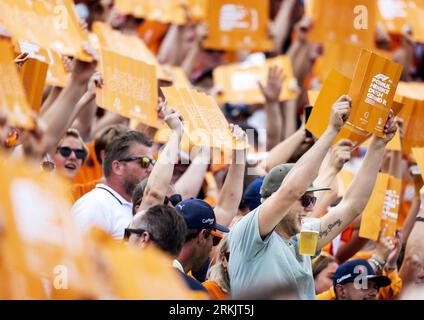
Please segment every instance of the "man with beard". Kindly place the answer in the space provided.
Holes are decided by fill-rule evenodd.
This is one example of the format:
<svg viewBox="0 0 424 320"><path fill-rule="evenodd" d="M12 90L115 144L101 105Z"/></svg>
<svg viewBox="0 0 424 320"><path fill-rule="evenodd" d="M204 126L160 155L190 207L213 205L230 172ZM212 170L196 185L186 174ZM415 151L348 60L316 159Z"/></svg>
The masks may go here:
<svg viewBox="0 0 424 320"><path fill-rule="evenodd" d="M153 142L144 134L136 131L128 131L116 137L106 148L106 153L103 162L103 172L105 179L105 184L100 183L91 191L87 193L76 202L72 208L77 222L83 230L88 231L91 227L96 226L101 228L117 239L123 238L125 228L131 223L133 217L131 200L133 191L136 185L143 179L150 174L153 164L151 147Z"/></svg>

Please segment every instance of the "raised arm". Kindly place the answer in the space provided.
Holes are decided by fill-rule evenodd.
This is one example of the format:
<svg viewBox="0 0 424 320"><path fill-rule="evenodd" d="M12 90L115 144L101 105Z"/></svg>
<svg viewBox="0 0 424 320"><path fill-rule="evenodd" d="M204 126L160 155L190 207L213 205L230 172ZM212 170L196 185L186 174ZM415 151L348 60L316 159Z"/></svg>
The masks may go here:
<svg viewBox="0 0 424 320"><path fill-rule="evenodd" d="M158 59L160 63L164 64L179 65L181 62L181 53L179 49L182 41L182 32L185 30L183 25L180 26L172 24L169 28L161 44L158 54Z"/></svg>
<svg viewBox="0 0 424 320"><path fill-rule="evenodd" d="M381 163L386 145L393 137L397 129L392 114L391 114L384 130L386 134L386 138L380 138L373 136L371 143L361 167L345 194L342 201L333 209L331 213L324 216L321 220L321 230L318 241L318 248L322 248L326 245L347 227L357 216L361 214L367 203L372 192Z"/></svg>
<svg viewBox="0 0 424 320"><path fill-rule="evenodd" d="M281 91L284 78L283 70L275 66L271 66L268 71L267 82L265 86L258 82L258 85L265 99L266 124L266 139L266 150L269 150L276 146L280 141L281 136L282 132L281 110L280 109L279 98Z"/></svg>
<svg viewBox="0 0 424 320"><path fill-rule="evenodd" d="M268 235L284 217L287 213L289 208L302 196L318 174L319 167L337 135L349 115L351 102L347 96L341 96L333 106L331 117L328 128L318 141L314 145L313 147L300 158L284 179L279 189L270 196L262 205L259 214L259 230L262 237Z"/></svg>
<svg viewBox="0 0 424 320"><path fill-rule="evenodd" d="M179 146L183 132L183 126L181 116L179 113L172 109L165 111L166 115L164 119L167 124L172 130L171 136L162 152L161 152L157 162L153 168L147 182L142 201L140 205L139 211L146 210L150 207L157 204L163 204L166 193L171 183L175 162L177 161Z"/></svg>
<svg viewBox="0 0 424 320"><path fill-rule="evenodd" d="M342 139L334 146L331 149L328 153L320 168L318 177L315 180L313 184L322 187L327 187L331 188L333 182L345 163L349 161L351 157L351 149L353 145L352 142L346 139ZM330 191L326 192L320 192L316 195L317 199L314 209L313 213L310 215L313 217L320 217L323 212L331 203L327 203L323 206L321 202ZM332 198L326 198L330 200Z"/></svg>
<svg viewBox="0 0 424 320"><path fill-rule="evenodd" d="M232 163L230 166L222 188L219 194L217 204L214 210L216 217L218 223L225 226L229 225L238 212L238 208L243 194L243 190L244 174L246 162L246 150L233 150L233 156ZM230 127L237 141L247 141L247 135L241 128L236 125Z"/></svg>
<svg viewBox="0 0 424 320"><path fill-rule="evenodd" d="M210 162L210 147L200 147L199 153L196 156L192 161L187 169L181 177L177 181L174 186L177 192L181 195L183 199L187 199L191 197L196 197L201 189L208 166Z"/></svg>
<svg viewBox="0 0 424 320"><path fill-rule="evenodd" d="M424 263L424 240L423 242L424 234L424 206L421 204L424 203L424 186L420 191L421 205L416 220L415 224L410 234L406 245L405 254L404 258L403 263L400 269L400 276L404 282L404 286L414 283L417 279L418 274L423 271Z"/></svg>
<svg viewBox="0 0 424 320"><path fill-rule="evenodd" d="M291 17L292 13L297 1L295 0L284 0L281 4L277 15L273 23L273 28L272 32L274 37L274 50L278 53L282 52L283 45L287 39L290 34L290 25Z"/></svg>

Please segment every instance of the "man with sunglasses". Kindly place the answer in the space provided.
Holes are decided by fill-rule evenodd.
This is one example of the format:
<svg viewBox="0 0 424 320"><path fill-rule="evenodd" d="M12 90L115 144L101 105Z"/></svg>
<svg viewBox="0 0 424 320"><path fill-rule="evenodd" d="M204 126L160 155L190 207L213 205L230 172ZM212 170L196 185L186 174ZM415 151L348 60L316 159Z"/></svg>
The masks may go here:
<svg viewBox="0 0 424 320"><path fill-rule="evenodd" d="M315 289L310 256L299 254L299 235L303 218L311 213L315 204L314 192L322 190L311 185L318 175L321 164L334 141L349 116L352 101L346 96L342 96L333 104L328 128L312 148L308 151L294 164L284 164L273 168L264 179L260 192L262 204L237 222L232 228L228 238L231 253L228 267L232 292L232 296L240 296L244 291L254 288L283 284L295 283L300 299L315 299ZM347 191L342 201L329 213L318 220L320 232L318 236L317 251L329 243L351 223L364 209L372 192L386 145L394 135L396 128L392 114L384 127L385 139L374 136L360 170Z"/></svg>
<svg viewBox="0 0 424 320"><path fill-rule="evenodd" d="M188 231L187 232L184 245L179 255L174 261L174 266L181 271L185 273L194 270L200 270L209 257L212 247L218 245L222 237L218 232L228 233L229 229L224 226L217 224L215 214L213 209L209 204L204 201L199 199L192 198L180 202L176 207L177 211L182 214L186 223Z"/></svg>
<svg viewBox="0 0 424 320"><path fill-rule="evenodd" d="M131 130L115 137L107 146L104 159L102 164L105 183L97 184L95 188L80 198L73 206L73 211L76 220L83 230L87 231L94 226L100 227L117 239L122 239L124 235L124 229L131 223L133 216L131 199L135 186L143 179L149 175L155 162L152 158L152 141L145 135L140 132Z"/></svg>

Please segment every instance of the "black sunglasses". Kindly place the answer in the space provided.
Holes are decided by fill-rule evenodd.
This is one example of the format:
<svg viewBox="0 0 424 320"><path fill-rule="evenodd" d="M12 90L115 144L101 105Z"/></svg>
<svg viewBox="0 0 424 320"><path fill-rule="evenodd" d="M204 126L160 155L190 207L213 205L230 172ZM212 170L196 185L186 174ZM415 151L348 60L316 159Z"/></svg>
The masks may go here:
<svg viewBox="0 0 424 320"><path fill-rule="evenodd" d="M178 203L182 201L182 196L179 194L174 194L170 196L171 197L165 196L164 201L164 205L168 205L169 202L175 207Z"/></svg>
<svg viewBox="0 0 424 320"><path fill-rule="evenodd" d="M118 161L123 162L127 162L136 161L141 167L145 169L149 167L150 165L154 166L156 162L157 161L149 158L150 157L144 156L142 157L130 157L118 160Z"/></svg>
<svg viewBox="0 0 424 320"><path fill-rule="evenodd" d="M124 233L124 240L127 241L129 240L130 235L134 233L134 234L141 235L145 232L148 232L151 240L154 241L155 241L154 237L152 236L150 232L144 229L139 229L125 228Z"/></svg>
<svg viewBox="0 0 424 320"><path fill-rule="evenodd" d="M314 205L315 205L317 198L317 197L304 194L299 200L300 200L301 204L304 208L308 208L311 204Z"/></svg>
<svg viewBox="0 0 424 320"><path fill-rule="evenodd" d="M62 157L68 158L71 154L73 152L74 152L77 159L84 159L86 156L87 155L85 150L81 149L73 149L69 147L60 147L59 146L58 151Z"/></svg>

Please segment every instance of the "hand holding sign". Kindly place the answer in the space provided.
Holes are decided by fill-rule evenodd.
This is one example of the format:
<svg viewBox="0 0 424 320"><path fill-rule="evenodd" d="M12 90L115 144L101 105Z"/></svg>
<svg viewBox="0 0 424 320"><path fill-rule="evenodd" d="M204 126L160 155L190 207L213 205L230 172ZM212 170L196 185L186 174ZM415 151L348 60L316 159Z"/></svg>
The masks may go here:
<svg viewBox="0 0 424 320"><path fill-rule="evenodd" d="M339 132L347 120L349 116L351 108L351 101L350 97L346 95L342 95L333 105L331 114L330 119L329 128L337 132Z"/></svg>

